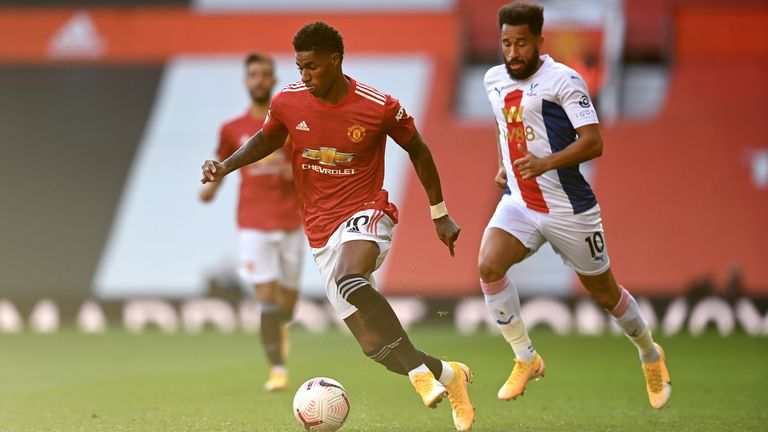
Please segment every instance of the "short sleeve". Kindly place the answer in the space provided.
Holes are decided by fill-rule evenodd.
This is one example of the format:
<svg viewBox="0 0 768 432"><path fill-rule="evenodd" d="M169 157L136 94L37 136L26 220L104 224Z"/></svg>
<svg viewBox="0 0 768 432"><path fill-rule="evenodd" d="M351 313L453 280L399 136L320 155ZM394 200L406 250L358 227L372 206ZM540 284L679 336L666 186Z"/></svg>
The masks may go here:
<svg viewBox="0 0 768 432"><path fill-rule="evenodd" d="M498 80L497 76L498 74L497 69L498 71L499 66L492 67L485 73L483 81L484 87L489 101L493 105L492 95L496 89L498 89L497 85Z"/></svg>
<svg viewBox="0 0 768 432"><path fill-rule="evenodd" d="M267 135L272 135L276 133L287 133L287 129L281 118L281 97L282 93L277 93L272 99L271 104L262 128L264 133Z"/></svg>
<svg viewBox="0 0 768 432"><path fill-rule="evenodd" d="M384 113L383 126L386 133L397 143L402 145L407 143L412 138L415 131L415 126L413 117L408 114L405 109L396 98L389 96L388 97L384 107Z"/></svg>
<svg viewBox="0 0 768 432"><path fill-rule="evenodd" d="M229 157L236 151L237 147L233 143L233 142L228 136L227 128L225 124L220 130L219 135L219 143L217 151L218 160L222 161Z"/></svg>
<svg viewBox="0 0 768 432"><path fill-rule="evenodd" d="M559 102L565 111L573 127L576 128L586 125L599 123L596 111L589 94L588 89L584 81L579 74L574 71L567 71L561 78L561 83L558 95Z"/></svg>

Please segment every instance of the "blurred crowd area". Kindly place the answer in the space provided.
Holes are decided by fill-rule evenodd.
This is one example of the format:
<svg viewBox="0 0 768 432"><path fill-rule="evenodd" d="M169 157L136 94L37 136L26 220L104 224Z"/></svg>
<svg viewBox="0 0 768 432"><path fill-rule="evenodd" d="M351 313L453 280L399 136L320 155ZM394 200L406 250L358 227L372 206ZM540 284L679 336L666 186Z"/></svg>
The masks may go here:
<svg viewBox="0 0 768 432"><path fill-rule="evenodd" d="M486 0L284 0L100 1L7 0L0 4L0 158L5 164L0 173L0 297L32 302L42 297L120 299L149 296L177 299L226 294L237 286L234 229L235 181L217 206L203 208L195 199L200 162L213 154L218 127L247 106L242 84L242 56L253 49L274 54L281 85L297 80L290 43L293 33L306 22L324 19L339 29L346 42L345 70L404 101L430 145L441 172L447 203L462 229L456 258L450 259L434 236L423 193L404 155L387 155L387 185L403 215L390 256L377 277L386 294L450 300L479 294L476 260L480 237L500 195L493 182L497 157L493 121L481 80L487 68L501 62L496 12L503 2ZM768 294L768 143L762 122L768 117L768 5L758 0L541 0L545 8L544 51L583 75L596 101L606 142L605 155L585 168L602 208L611 259L620 282L642 296L671 299L682 295L766 298ZM584 294L575 277L551 249L547 248L512 271L522 295L567 298ZM323 295L314 265L307 257L302 288L308 297Z"/></svg>

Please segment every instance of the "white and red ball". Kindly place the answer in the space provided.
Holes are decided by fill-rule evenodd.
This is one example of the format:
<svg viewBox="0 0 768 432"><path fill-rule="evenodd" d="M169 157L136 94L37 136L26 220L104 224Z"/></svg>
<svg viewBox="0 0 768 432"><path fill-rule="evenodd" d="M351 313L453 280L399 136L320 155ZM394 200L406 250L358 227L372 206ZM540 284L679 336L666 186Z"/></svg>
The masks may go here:
<svg viewBox="0 0 768 432"><path fill-rule="evenodd" d="M296 392L293 403L293 409L296 420L306 431L331 432L338 430L344 423L349 413L350 405L346 391L340 383L332 379L324 377L317 377L306 381Z"/></svg>

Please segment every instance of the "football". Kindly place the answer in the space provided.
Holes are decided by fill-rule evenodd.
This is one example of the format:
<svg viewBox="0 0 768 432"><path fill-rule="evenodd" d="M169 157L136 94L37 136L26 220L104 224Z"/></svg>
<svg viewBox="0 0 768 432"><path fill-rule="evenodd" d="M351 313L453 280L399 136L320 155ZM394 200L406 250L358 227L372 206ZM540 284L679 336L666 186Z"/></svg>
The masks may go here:
<svg viewBox="0 0 768 432"><path fill-rule="evenodd" d="M305 430L312 431L330 432L338 430L344 423L349 413L350 405L346 390L340 383L332 379L324 377L317 377L307 381L297 389L293 402L293 409L296 420Z"/></svg>

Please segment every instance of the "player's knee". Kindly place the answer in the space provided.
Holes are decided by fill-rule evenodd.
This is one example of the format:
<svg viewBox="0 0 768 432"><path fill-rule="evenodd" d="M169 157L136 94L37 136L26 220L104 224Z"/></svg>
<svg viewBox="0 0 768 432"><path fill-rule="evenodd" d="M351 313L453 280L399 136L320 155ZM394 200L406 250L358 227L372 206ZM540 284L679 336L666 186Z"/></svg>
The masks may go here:
<svg viewBox="0 0 768 432"><path fill-rule="evenodd" d="M275 285L274 283L267 283L263 284L259 284L255 286L256 296L258 300L262 303L276 303L277 299Z"/></svg>
<svg viewBox="0 0 768 432"><path fill-rule="evenodd" d="M298 293L295 289L289 288L279 287L279 295L276 296L279 306L284 310L286 314L292 315L296 307L298 300Z"/></svg>
<svg viewBox="0 0 768 432"><path fill-rule="evenodd" d="M481 279L485 282L494 282L499 280L504 277L508 269L504 268L501 264L498 259L488 256L480 256L478 260L478 269Z"/></svg>
<svg viewBox="0 0 768 432"><path fill-rule="evenodd" d="M339 280L350 274L353 274L354 272L338 263L337 264L333 271L333 275L332 276L334 281L336 281L338 287L338 284Z"/></svg>
<svg viewBox="0 0 768 432"><path fill-rule="evenodd" d="M364 275L357 273L351 273L340 276L336 280L336 285L338 292L345 300L350 301L350 297L353 293L371 286L369 280Z"/></svg>
<svg viewBox="0 0 768 432"><path fill-rule="evenodd" d="M341 279L350 275L363 275L366 273L360 263L354 260L338 260L334 268L333 273L333 277L337 282Z"/></svg>
<svg viewBox="0 0 768 432"><path fill-rule="evenodd" d="M348 277L352 275L356 275L361 276L366 279L373 272L367 271L358 266L352 265L346 265L342 263L338 263L334 269L333 274L333 278L337 283L340 279Z"/></svg>

